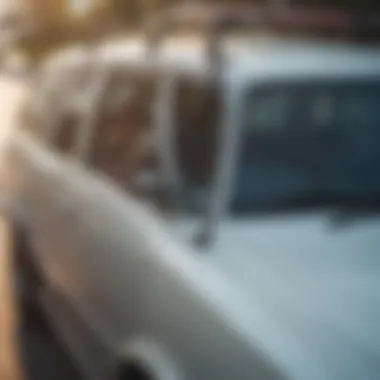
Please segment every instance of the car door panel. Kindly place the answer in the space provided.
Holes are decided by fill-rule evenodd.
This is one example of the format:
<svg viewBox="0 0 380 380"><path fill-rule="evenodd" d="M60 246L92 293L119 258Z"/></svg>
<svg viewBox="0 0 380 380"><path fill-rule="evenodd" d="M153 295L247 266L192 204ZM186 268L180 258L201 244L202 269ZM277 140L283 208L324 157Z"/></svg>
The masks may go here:
<svg viewBox="0 0 380 380"><path fill-rule="evenodd" d="M137 339L143 338L153 341L175 357L176 362L185 373L192 374L189 378L206 379L211 373L213 378L229 379L234 378L245 378L250 371L254 375L271 374L269 378L276 378L273 369L260 357L260 353L251 352L243 338L236 330L228 328L228 312L218 307L219 301L227 297L236 295L211 267L205 264L207 260L196 255L174 239L156 213L99 177L82 176L82 181L87 182L86 189L91 189L86 196L86 206L81 209L79 217L83 250L88 257L95 255L96 259L92 262L94 274L91 292L92 297L85 300L106 328L107 334L111 341L111 346L122 355L122 348ZM95 215L101 215L101 220L96 223L89 223ZM252 357L257 359L257 366L251 367ZM218 364L221 360L225 360L225 365Z"/></svg>
<svg viewBox="0 0 380 380"><path fill-rule="evenodd" d="M38 263L42 269L49 285L53 287L71 286L82 287L73 280L80 281L85 279L85 275L75 276L79 270L79 266L75 261L75 255L73 249L77 227L76 214L76 204L73 198L73 194L70 190L70 166L56 155L46 150L35 141L19 135L19 140L15 142L12 154L13 158L14 169L19 170L22 174L20 201L23 213L26 217L28 234L31 238L31 242L36 249L33 252Z"/></svg>
<svg viewBox="0 0 380 380"><path fill-rule="evenodd" d="M30 232L43 249L36 253L37 260L41 262L47 279L65 316L56 324L63 323L67 329L60 328L61 334L79 336L75 344L83 348L89 347L93 337L99 337L98 347L108 347L115 356L115 360L126 360L124 349L136 340L145 339L155 343L164 349L189 379L210 379L252 378L266 374L262 378L277 379L272 369L257 351L252 354L244 338L239 334L239 330L228 328L237 315L229 315L227 308L221 306L225 297L236 297L234 291L219 278L213 267L207 265L205 260L174 240L163 222L155 212L120 190L109 181L72 164L60 162L49 156L45 162L34 147L24 157L23 168L25 189L23 203L30 215L29 221L33 222ZM94 352L94 360L103 361L103 369L114 364L108 355L101 358Z"/></svg>

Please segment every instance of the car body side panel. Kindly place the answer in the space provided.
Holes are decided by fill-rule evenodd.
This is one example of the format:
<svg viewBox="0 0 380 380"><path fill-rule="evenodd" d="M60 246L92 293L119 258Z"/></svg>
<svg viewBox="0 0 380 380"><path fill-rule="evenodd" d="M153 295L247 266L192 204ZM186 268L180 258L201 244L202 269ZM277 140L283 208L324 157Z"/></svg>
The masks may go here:
<svg viewBox="0 0 380 380"><path fill-rule="evenodd" d="M35 259L40 262L49 287L63 297L65 304L78 310L72 314L78 316L91 315L91 319L100 322L96 325L103 330L98 336L106 340L103 345L110 348L116 356L123 357L124 348L134 340L145 339L155 342L166 350L187 379L253 379L277 379L281 378L268 359L242 335L238 325L234 326L218 306L220 298L213 296L213 274L202 269L202 259L193 255L171 239L164 225L153 212L129 197L123 195L106 181L70 163L59 161L32 141L17 142L13 151L13 161L17 170L23 170L23 206L28 218L30 230L36 248ZM207 284L203 290L201 284Z"/></svg>

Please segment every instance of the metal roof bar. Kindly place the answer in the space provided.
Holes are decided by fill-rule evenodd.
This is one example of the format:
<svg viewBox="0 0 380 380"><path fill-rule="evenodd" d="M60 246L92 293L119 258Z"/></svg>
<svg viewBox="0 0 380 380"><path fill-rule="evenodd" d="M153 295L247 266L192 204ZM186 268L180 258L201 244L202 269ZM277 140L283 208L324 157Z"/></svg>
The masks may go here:
<svg viewBox="0 0 380 380"><path fill-rule="evenodd" d="M184 29L190 26L204 28L209 59L212 65L220 66L220 51L218 43L222 34L232 29L241 27L257 29L268 29L274 31L280 31L309 32L320 33L357 40L376 39L380 40L380 14L368 13L352 13L340 10L328 8L294 7L278 7L216 6L185 4L179 7L171 8L152 20L144 27L148 42L148 52L154 55L157 47L165 35L176 29Z"/></svg>
<svg viewBox="0 0 380 380"><path fill-rule="evenodd" d="M263 6L259 7L235 6L214 6L185 4L181 6L169 9L154 19L151 24L156 32L167 29L189 25L203 24L213 27L217 27L221 29L241 26L250 27L270 27L274 29L295 29L300 31L307 30L323 31L327 30L348 32L351 31L366 31L370 30L376 33L380 33L380 14L354 12L348 12L332 8L300 7L277 7Z"/></svg>

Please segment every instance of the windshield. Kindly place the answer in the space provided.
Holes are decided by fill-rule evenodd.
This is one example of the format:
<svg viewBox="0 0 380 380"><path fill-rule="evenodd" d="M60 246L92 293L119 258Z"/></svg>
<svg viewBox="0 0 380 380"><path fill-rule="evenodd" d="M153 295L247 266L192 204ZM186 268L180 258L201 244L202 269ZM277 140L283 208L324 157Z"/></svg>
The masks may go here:
<svg viewBox="0 0 380 380"><path fill-rule="evenodd" d="M242 136L231 201L231 211L236 214L270 210L299 205L321 205L343 199L380 200L380 80L367 81L323 83L276 84L248 89L244 96Z"/></svg>

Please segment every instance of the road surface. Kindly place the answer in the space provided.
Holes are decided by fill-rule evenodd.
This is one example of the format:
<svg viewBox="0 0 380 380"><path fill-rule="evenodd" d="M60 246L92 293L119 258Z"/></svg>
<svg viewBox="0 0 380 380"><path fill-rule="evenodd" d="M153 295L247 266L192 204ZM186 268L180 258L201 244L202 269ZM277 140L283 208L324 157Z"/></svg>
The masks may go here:
<svg viewBox="0 0 380 380"><path fill-rule="evenodd" d="M9 225L6 219L0 215L0 345L0 380L79 380L78 374L70 358L66 356L62 348L45 322L39 325L28 323L18 313L18 309L13 290L12 238ZM0 140L0 204L10 183L11 173L6 173L6 150L13 131L17 124L18 111L21 105L29 95L27 84L3 75L0 78L0 93L1 115Z"/></svg>

